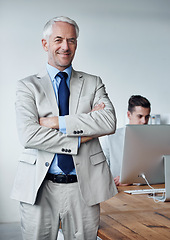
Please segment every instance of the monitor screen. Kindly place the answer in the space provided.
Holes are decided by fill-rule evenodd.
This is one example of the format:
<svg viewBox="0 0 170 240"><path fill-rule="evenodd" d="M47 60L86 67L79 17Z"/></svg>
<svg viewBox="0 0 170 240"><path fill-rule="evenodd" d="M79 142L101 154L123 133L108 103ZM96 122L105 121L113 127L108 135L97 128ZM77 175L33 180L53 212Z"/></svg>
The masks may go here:
<svg viewBox="0 0 170 240"><path fill-rule="evenodd" d="M146 184L145 180L141 176L143 173L150 184L165 183L164 172L164 166L163 155L170 155L170 125L127 125L125 132L124 147L123 158L120 177L120 183L142 183Z"/></svg>

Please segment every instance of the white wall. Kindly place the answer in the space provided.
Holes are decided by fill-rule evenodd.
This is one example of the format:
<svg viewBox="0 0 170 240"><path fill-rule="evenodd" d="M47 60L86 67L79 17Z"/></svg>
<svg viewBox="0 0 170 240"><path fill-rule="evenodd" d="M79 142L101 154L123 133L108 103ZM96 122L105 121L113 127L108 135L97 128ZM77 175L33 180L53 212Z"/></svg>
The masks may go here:
<svg viewBox="0 0 170 240"><path fill-rule="evenodd" d="M44 65L46 61L46 56L41 47L41 37L43 27L47 20L55 16L62 15L66 15L76 20L80 28L80 37L78 43L78 49L73 66L76 70L81 70L101 76L105 84L110 97L115 107L117 115L119 127L125 125L125 113L127 109L127 100L133 94L140 94L145 96L152 102L152 113L170 113L169 105L170 79L170 0L88 0L84 1L76 0L64 0L60 1L54 0L29 1L23 0L7 0L0 2L0 28L1 32L0 43L0 106L1 112L0 121L0 192L1 196L0 203L0 222L11 222L19 220L18 203L9 197L13 181L17 166L17 159L21 149L17 136L15 122L15 111L14 107L15 97L15 89L17 80L31 74L37 73Z"/></svg>

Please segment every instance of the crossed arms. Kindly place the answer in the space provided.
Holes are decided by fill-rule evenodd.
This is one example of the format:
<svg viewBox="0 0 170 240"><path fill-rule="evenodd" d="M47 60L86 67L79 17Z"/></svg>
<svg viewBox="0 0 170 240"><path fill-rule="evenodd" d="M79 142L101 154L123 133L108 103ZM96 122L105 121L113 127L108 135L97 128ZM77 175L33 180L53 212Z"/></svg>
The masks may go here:
<svg viewBox="0 0 170 240"><path fill-rule="evenodd" d="M54 129L59 129L59 120L57 116L53 117L43 117L39 119L39 121L40 125L46 127ZM91 112L96 111L98 111L104 109L105 105L104 103L99 103L101 104L96 105L92 110ZM81 143L87 142L88 141L92 139L93 139L93 138L89 136L90 137L86 137L84 136L82 137L81 138Z"/></svg>
<svg viewBox="0 0 170 240"><path fill-rule="evenodd" d="M88 113L83 112L83 108L80 107L82 112L73 115L69 115L65 116L67 134L64 134L59 131L58 116L52 116L49 103L44 92L44 90L39 82L37 81L36 76L33 76L30 82L30 77L24 80L18 81L16 104L16 112L17 126L20 140L22 145L26 148L32 148L53 153L62 153L61 149L64 146L70 148L71 146L71 154L75 156L78 152L78 138L80 135L82 143L103 135L110 134L114 133L115 129L116 121L114 109L111 103L106 94L104 86L99 78L98 80L96 90L93 97L93 106L92 110ZM73 130L78 129L83 129L83 134L79 134L75 135ZM100 104L104 102L104 105Z"/></svg>

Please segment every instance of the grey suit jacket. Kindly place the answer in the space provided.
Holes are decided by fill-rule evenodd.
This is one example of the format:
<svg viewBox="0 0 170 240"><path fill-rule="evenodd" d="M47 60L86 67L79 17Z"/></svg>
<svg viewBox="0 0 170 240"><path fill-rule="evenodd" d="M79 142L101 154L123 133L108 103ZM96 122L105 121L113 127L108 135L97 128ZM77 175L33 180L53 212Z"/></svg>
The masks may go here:
<svg viewBox="0 0 170 240"><path fill-rule="evenodd" d="M52 84L49 76L45 70L45 74L40 74L31 76L19 81L18 83L16 101L16 115L19 138L24 148L19 160L18 168L11 196L14 199L31 204L35 204L36 197L52 161L55 153L63 153L62 149L69 150L68 154L72 154L77 174L79 187L85 202L90 206L106 200L112 197L117 191L106 160L101 148L98 137L107 134L115 133L116 118L114 109L105 91L104 85L99 77L76 71L73 70L70 82L70 92L69 115L65 117L67 134L62 133L56 129L51 129L39 125L39 117L59 116L59 111ZM78 136L91 136L95 138L89 142L83 143L78 149ZM105 107L103 110L90 112L97 103L105 102Z"/></svg>

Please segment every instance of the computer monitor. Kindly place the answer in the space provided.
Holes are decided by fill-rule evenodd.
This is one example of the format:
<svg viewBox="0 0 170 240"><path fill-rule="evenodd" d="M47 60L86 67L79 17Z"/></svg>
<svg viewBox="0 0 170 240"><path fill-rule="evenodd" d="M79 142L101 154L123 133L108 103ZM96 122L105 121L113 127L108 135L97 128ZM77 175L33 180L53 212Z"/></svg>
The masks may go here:
<svg viewBox="0 0 170 240"><path fill-rule="evenodd" d="M157 184L165 182L164 171L164 166L163 155L170 155L170 125L126 125L125 135L124 146L123 158L120 177L120 183L139 183L146 184L145 180L141 176L143 173L150 184Z"/></svg>

